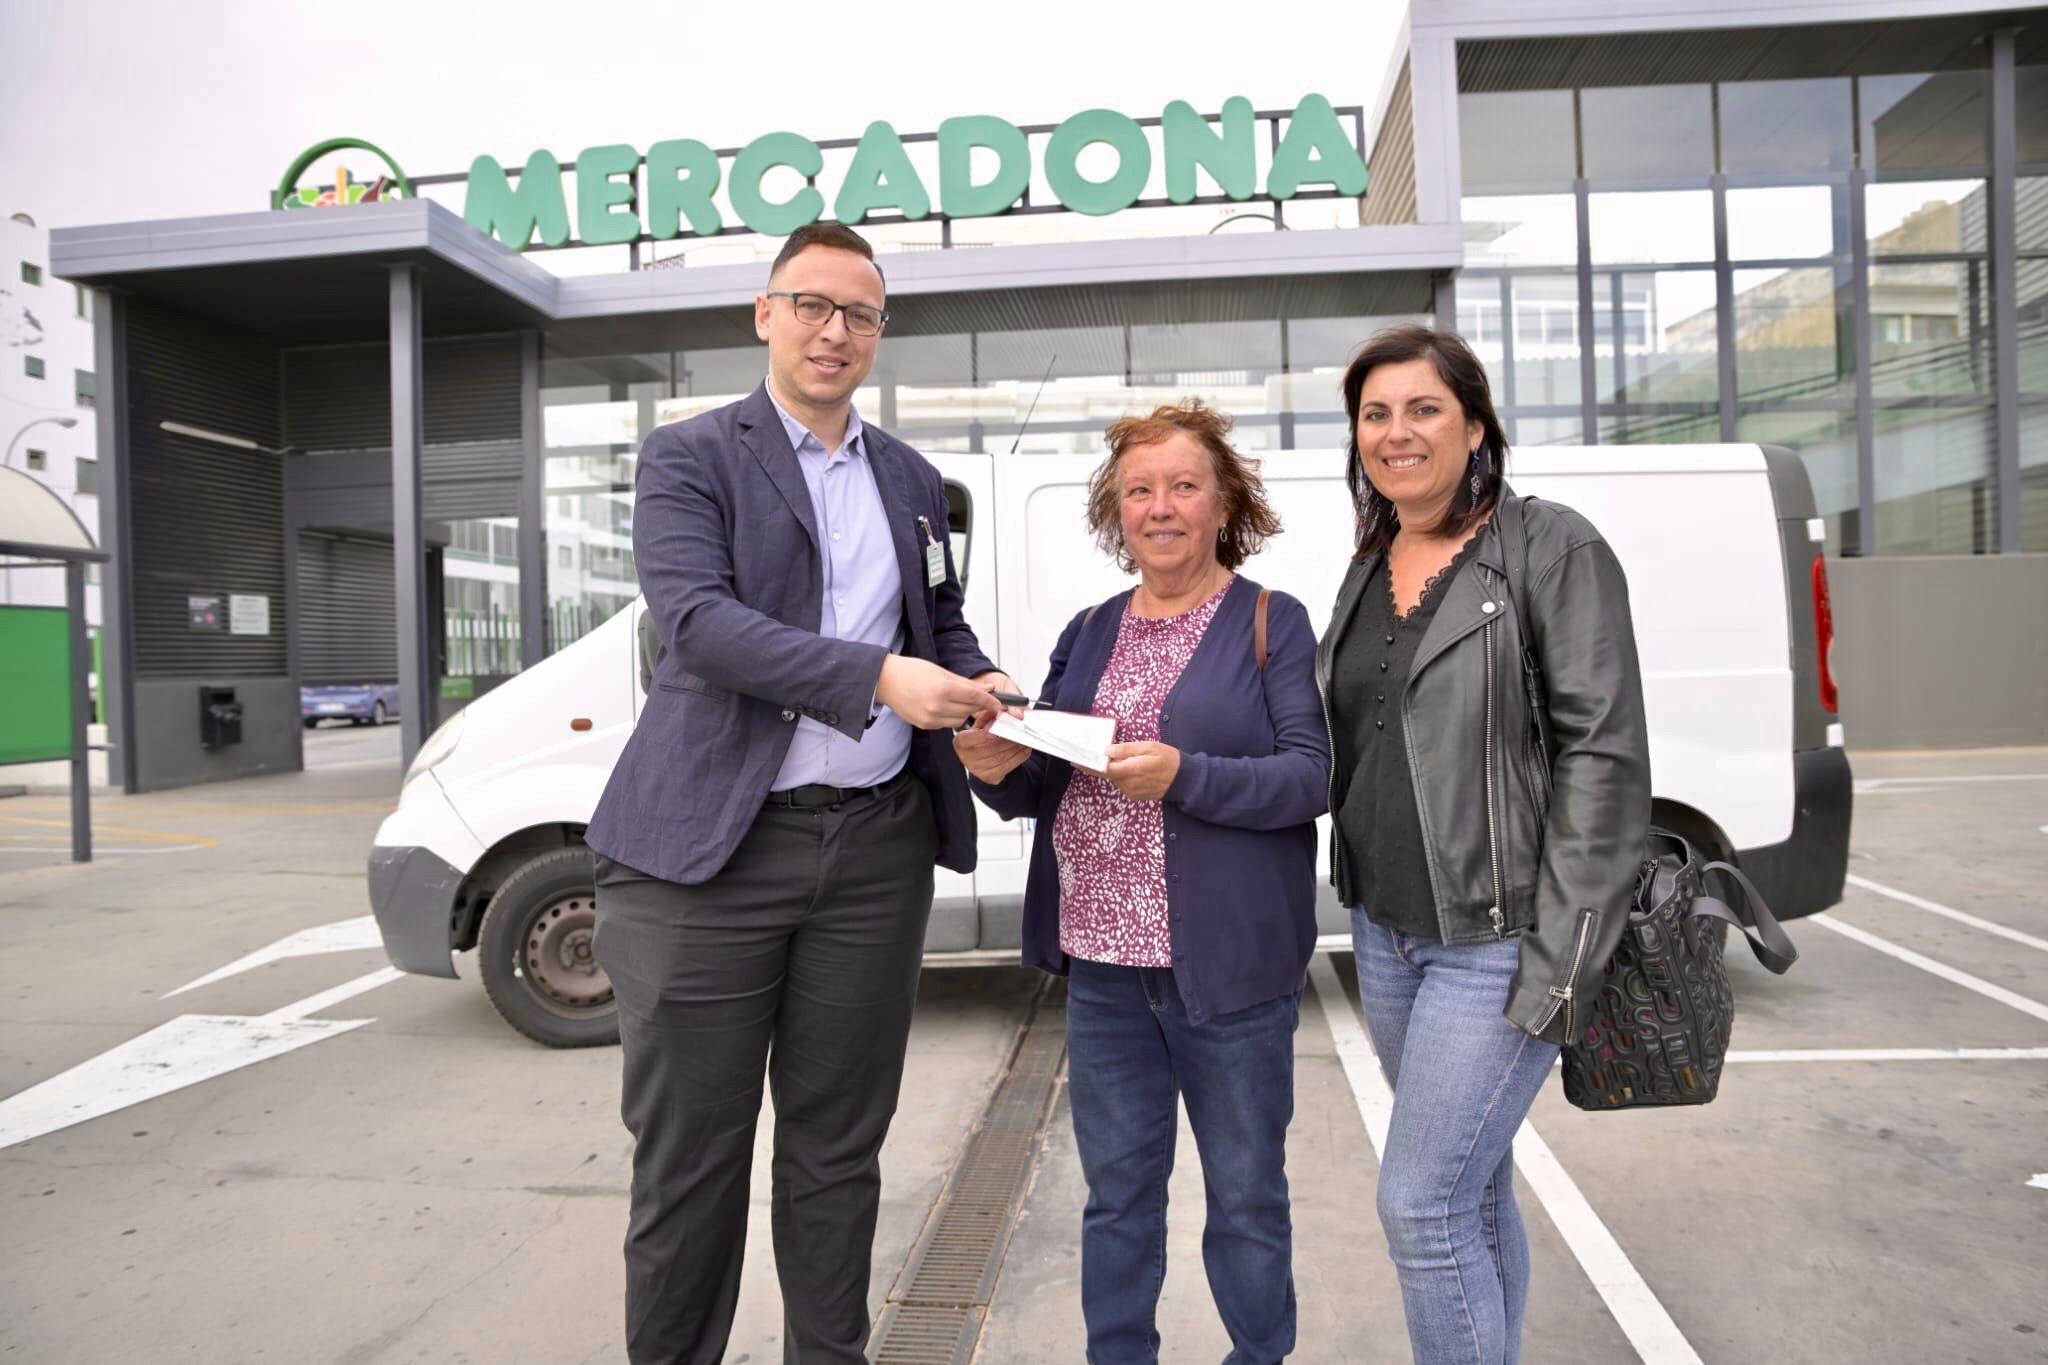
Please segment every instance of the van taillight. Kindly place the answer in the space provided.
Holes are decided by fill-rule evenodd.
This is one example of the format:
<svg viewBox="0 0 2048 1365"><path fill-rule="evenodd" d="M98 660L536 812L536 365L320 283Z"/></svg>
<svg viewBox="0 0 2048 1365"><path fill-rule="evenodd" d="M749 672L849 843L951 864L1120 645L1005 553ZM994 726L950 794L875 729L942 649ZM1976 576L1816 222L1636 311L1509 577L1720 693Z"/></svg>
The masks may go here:
<svg viewBox="0 0 2048 1365"><path fill-rule="evenodd" d="M1831 713L1838 713L1838 692L1831 665L1831 656L1834 633L1828 584L1823 555L1817 552L1812 564L1811 575L1819 669L1818 677L1821 703Z"/></svg>

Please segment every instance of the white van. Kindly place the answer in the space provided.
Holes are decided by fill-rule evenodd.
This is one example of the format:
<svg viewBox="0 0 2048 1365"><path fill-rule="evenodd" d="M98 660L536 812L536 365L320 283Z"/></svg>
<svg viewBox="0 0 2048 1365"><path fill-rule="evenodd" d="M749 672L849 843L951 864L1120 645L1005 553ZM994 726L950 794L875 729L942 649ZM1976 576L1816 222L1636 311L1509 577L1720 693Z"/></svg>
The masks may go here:
<svg viewBox="0 0 2048 1365"><path fill-rule="evenodd" d="M1752 445L1526 448L1511 457L1515 490L1576 507L1606 535L1628 573L1648 710L1656 821L1747 870L1781 918L1812 913L1838 901L1847 865L1851 785L1828 660L1831 632L1819 522L1804 468L1790 451ZM453 953L475 948L488 995L514 1028L550 1046L592 1045L617 1038L609 985L592 955L592 862L581 836L645 698L655 652L650 619L639 601L578 642L474 702L430 736L406 775L398 809L383 822L369 860L370 897L390 960L402 970L454 978ZM1084 526L1084 495L1096 456L932 454L946 484L967 615L985 649L1027 689L1036 688L1057 635L1073 614L1130 582L1096 551ZM1354 538L1341 451L1269 452L1260 472L1286 530L1245 568L1257 581L1296 594L1318 619L1330 608ZM1031 822L1004 823L983 810L975 874L940 872L927 941L927 965L1015 961ZM1348 919L1326 884L1319 919L1326 947L1348 947Z"/></svg>

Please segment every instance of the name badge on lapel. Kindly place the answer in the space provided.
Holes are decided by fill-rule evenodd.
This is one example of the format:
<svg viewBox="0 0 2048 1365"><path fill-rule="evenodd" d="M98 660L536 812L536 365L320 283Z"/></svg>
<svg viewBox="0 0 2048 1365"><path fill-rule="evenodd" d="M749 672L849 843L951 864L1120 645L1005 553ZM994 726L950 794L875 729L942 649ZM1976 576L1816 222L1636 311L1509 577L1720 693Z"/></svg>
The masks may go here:
<svg viewBox="0 0 2048 1365"><path fill-rule="evenodd" d="M946 581L946 571L944 549L936 539L929 519L920 515L917 520L926 537L925 564L928 587L937 587Z"/></svg>

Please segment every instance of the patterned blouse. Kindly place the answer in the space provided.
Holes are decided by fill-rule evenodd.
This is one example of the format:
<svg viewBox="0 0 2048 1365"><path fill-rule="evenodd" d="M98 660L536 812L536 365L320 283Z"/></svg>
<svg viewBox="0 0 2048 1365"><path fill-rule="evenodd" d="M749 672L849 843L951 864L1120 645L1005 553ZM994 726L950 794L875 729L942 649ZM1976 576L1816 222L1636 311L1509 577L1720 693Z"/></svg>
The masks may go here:
<svg viewBox="0 0 2048 1365"><path fill-rule="evenodd" d="M1171 967L1172 958L1165 876L1163 812L1158 801L1136 801L1122 794L1107 780L1076 768L1061 800L1054 823L1053 842L1060 882L1060 939L1063 952L1083 960L1138 967ZM1161 709L1229 590L1228 581L1212 598L1182 614L1164 618L1144 618L1125 610L1113 650L1090 708L1093 715L1117 718L1116 743L1158 741Z"/></svg>

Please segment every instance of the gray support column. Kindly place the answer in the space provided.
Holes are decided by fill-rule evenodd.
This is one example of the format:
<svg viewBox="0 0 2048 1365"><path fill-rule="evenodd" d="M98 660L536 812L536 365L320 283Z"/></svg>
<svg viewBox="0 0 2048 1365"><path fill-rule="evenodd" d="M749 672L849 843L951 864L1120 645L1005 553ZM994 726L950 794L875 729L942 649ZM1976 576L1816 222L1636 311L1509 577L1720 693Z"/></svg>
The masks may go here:
<svg viewBox="0 0 2048 1365"><path fill-rule="evenodd" d="M547 657L546 616L545 461L541 410L540 333L529 331L522 336L521 369L521 425L522 461L517 538L519 567L520 651L522 667L531 668Z"/></svg>
<svg viewBox="0 0 2048 1365"><path fill-rule="evenodd" d="M1711 178L1716 296L1717 369L1720 440L1733 443L1737 438L1737 344L1726 194L1726 177L1719 173Z"/></svg>
<svg viewBox="0 0 2048 1365"><path fill-rule="evenodd" d="M1455 276L1450 272L1441 272L1431 277L1433 325L1439 330L1455 331L1456 319Z"/></svg>
<svg viewBox="0 0 2048 1365"><path fill-rule="evenodd" d="M1590 199L1588 181L1582 176L1574 181L1577 233L1578 338L1579 343L1583 442L1589 445L1598 443L1597 394L1597 357L1593 337L1594 307L1590 229Z"/></svg>
<svg viewBox="0 0 2048 1365"><path fill-rule="evenodd" d="M428 605L422 517L423 499L421 460L423 444L421 277L416 267L401 264L390 267L388 304L391 408L392 512L401 723L401 763L408 767L433 725L437 710L430 664Z"/></svg>
<svg viewBox="0 0 2048 1365"><path fill-rule="evenodd" d="M2018 553L2021 549L2018 341L2016 256L2016 111L2015 29L2001 27L1991 37L1989 237L1996 407L1997 552Z"/></svg>
<svg viewBox="0 0 2048 1365"><path fill-rule="evenodd" d="M132 602L130 484L130 414L125 297L99 290L94 297L95 362L98 386L95 428L99 493L99 546L111 556L101 573L102 657L100 692L108 733L110 784L129 794L138 791L133 696Z"/></svg>
<svg viewBox="0 0 2048 1365"><path fill-rule="evenodd" d="M1279 319L1280 367L1284 405L1279 417L1279 447L1284 450L1294 449L1296 444L1296 419L1294 393L1292 382L1289 326L1287 318Z"/></svg>
<svg viewBox="0 0 2048 1365"><path fill-rule="evenodd" d="M91 698L87 680L91 665L91 653L86 620L86 570L84 562L72 559L63 565L69 621L72 696L71 717L71 789L72 861L89 862L93 858L90 822L90 769L87 728Z"/></svg>
<svg viewBox="0 0 2048 1365"><path fill-rule="evenodd" d="M1857 501L1855 526L1843 536L1842 554L1849 556L1867 555L1876 552L1874 423L1873 332L1871 309L1870 268L1865 191L1869 178L1867 170L1859 166L1850 171L1848 212L1853 283L1855 362L1855 408L1857 467Z"/></svg>
<svg viewBox="0 0 2048 1365"><path fill-rule="evenodd" d="M1504 272L1499 278L1500 311L1502 344L1501 372L1495 379L1495 388L1501 395L1501 406L1510 410L1515 409L1519 401L1518 383L1515 371L1514 325L1512 306L1512 277Z"/></svg>

